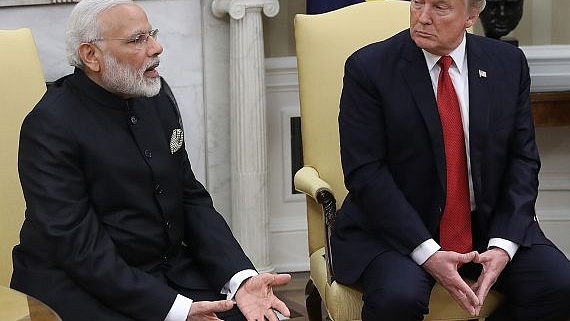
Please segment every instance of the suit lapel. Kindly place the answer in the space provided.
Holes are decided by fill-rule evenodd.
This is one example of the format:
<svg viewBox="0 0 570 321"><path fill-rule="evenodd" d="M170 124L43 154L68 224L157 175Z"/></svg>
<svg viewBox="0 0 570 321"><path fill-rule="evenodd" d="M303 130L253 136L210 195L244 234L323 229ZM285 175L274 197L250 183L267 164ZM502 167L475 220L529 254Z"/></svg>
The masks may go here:
<svg viewBox="0 0 570 321"><path fill-rule="evenodd" d="M445 188L446 175L445 172L445 158L443 142L443 137L436 99L432 87L431 79L428 71L423 53L415 44L410 37L403 50L402 55L404 63L402 67L405 80L414 99L417 107L425 122L430 138L438 175L442 187Z"/></svg>
<svg viewBox="0 0 570 321"><path fill-rule="evenodd" d="M473 36L468 33L466 47L468 64L469 102L469 135L471 167L471 173L473 181L475 194L477 196L480 190L481 176L480 160L484 156L485 146L487 141L489 122L489 115L492 102L491 87L493 82L492 79L494 70L491 67L482 50Z"/></svg>

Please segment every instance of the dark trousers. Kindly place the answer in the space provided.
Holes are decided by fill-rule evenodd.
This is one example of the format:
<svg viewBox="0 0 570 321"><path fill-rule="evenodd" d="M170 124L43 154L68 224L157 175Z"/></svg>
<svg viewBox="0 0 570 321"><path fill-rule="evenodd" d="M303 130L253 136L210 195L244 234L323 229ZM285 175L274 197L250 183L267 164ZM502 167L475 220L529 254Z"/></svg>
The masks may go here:
<svg viewBox="0 0 570 321"><path fill-rule="evenodd" d="M521 247L502 273L493 288L506 296L506 302L486 320L493 321L501 320L508 321L545 321L554 320L567 321L570 317L570 261L556 247L549 245L535 245L529 248ZM389 251L380 255L370 264L361 277L359 284L363 291L363 300L362 321L374 320L422 320L424 314L428 313L429 298L434 282L433 278L419 266L408 256L395 251ZM476 280L480 272L480 265L466 263L460 270L460 274L471 279Z"/></svg>

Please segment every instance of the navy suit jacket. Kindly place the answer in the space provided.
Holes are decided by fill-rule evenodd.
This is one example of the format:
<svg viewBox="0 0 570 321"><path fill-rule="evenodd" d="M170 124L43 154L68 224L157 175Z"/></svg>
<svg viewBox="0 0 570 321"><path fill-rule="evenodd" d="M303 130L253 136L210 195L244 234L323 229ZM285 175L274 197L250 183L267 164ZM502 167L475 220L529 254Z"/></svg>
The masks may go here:
<svg viewBox="0 0 570 321"><path fill-rule="evenodd" d="M353 285L373 257L387 250L395 250L408 255L420 244L430 238L438 241L439 223L445 203L445 162L442 131L433 88L423 53L411 38L409 30L405 30L389 39L366 46L349 57L346 63L343 89L340 104L339 123L341 154L345 183L349 192L338 214L332 236L333 265L337 281ZM535 204L538 188L538 174L540 166L530 105L530 78L527 62L522 51L512 45L467 33L466 46L468 66L470 159L476 209L472 219L475 249L484 251L490 237L504 238L526 247L536 243L549 243L540 230L535 217Z"/></svg>

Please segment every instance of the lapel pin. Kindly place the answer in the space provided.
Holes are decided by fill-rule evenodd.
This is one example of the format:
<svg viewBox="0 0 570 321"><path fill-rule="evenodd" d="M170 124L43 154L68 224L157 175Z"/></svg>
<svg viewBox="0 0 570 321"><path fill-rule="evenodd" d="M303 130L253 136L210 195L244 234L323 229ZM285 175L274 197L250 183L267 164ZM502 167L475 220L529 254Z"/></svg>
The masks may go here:
<svg viewBox="0 0 570 321"><path fill-rule="evenodd" d="M487 75L486 71L482 70L479 69L478 71L479 73L479 77L482 78L486 78L487 76Z"/></svg>

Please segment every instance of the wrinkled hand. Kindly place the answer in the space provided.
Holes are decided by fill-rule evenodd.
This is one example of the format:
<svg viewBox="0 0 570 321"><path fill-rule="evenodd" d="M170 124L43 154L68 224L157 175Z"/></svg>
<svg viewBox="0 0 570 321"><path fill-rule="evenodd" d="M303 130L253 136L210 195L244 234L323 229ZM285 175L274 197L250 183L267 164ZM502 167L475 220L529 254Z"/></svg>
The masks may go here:
<svg viewBox="0 0 570 321"><path fill-rule="evenodd" d="M215 312L222 312L230 310L233 306L234 302L230 300L221 300L219 301L194 301L191 306L188 316L186 320L189 321L214 320L221 320L216 316Z"/></svg>
<svg viewBox="0 0 570 321"><path fill-rule="evenodd" d="M276 274L262 273L246 280L239 288L235 296L235 300L239 308L248 321L262 321L266 319L272 321L277 321L278 319L273 309L277 310L286 317L290 317L290 312L286 305L273 294L272 286L286 285L292 277L288 274Z"/></svg>
<svg viewBox="0 0 570 321"><path fill-rule="evenodd" d="M469 286L458 273L458 264L468 263L474 260L478 253L474 251L465 254L449 251L438 251L427 260L422 266L428 273L434 277L437 282L441 284L454 299L458 303L460 307L467 311L473 316L479 315L481 307L480 300L473 290Z"/></svg>
<svg viewBox="0 0 570 321"><path fill-rule="evenodd" d="M503 271L510 259L510 258L506 251L499 248L492 248L476 256L473 260L474 263L481 264L483 268L481 274L476 282L471 287L476 294L482 305L490 289L494 284L502 271Z"/></svg>

